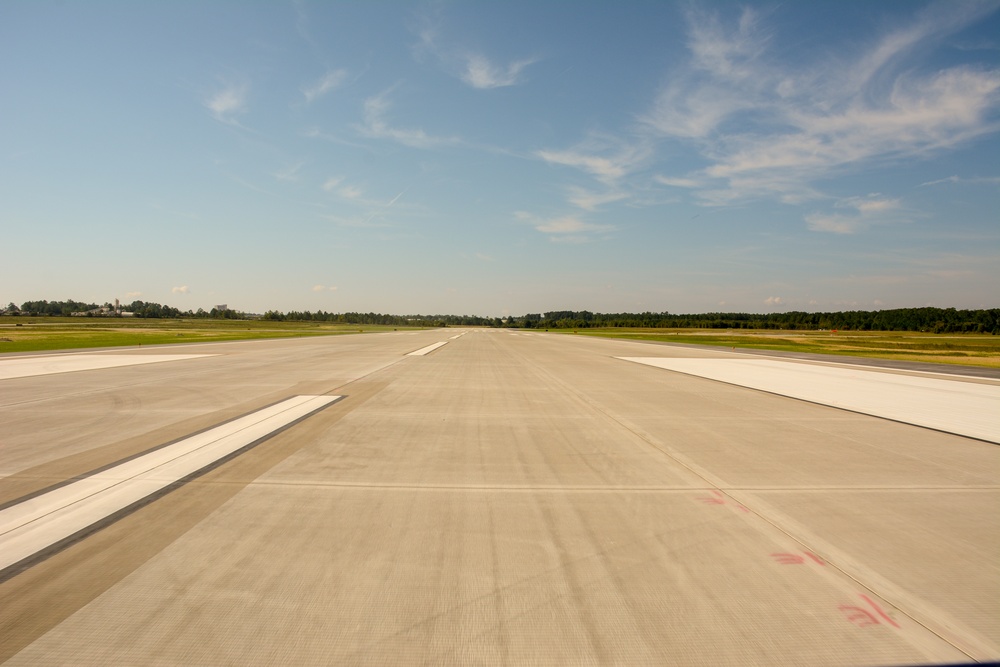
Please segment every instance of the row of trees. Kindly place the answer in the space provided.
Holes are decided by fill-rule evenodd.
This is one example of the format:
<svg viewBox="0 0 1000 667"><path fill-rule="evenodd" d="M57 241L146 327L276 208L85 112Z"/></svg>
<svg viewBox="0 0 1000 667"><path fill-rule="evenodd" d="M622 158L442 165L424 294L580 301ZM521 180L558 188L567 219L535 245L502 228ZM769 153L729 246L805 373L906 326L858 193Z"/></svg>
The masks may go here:
<svg viewBox="0 0 1000 667"><path fill-rule="evenodd" d="M953 308L907 308L875 311L809 312L797 311L764 314L740 313L673 314L667 312L619 313L604 314L587 311L554 311L496 318L465 315L399 315L350 312L342 313L268 310L262 317L229 309L186 311L152 302L134 301L121 308L139 318L187 318L261 319L272 321L313 321L349 324L403 326L469 326L559 329L605 328L612 327L819 330L956 332L989 333L1000 336L1000 309L961 310ZM3 313L10 315L61 316L97 309L98 305L68 300L64 301L27 301L19 307L11 303Z"/></svg>
<svg viewBox="0 0 1000 667"><path fill-rule="evenodd" d="M176 308L152 302L137 301L127 304L120 304L121 312L131 313L131 316L142 318L182 318L247 319L253 316L229 309L214 309L207 311L200 308L196 311L182 311ZM42 301L26 301L19 307L11 302L0 314L18 316L70 316L74 313L95 311L101 308L108 309L110 315L114 315L114 306L108 302L100 306L95 303L86 303L73 300L59 301Z"/></svg>
<svg viewBox="0 0 1000 667"><path fill-rule="evenodd" d="M476 316L432 315L395 315L370 312L366 313L351 312L341 313L329 313L321 310L314 313L307 311L292 311L285 313L278 311L267 311L263 316L263 320L280 321L312 321L351 324L436 327L455 326L504 326L504 321L499 318L485 318Z"/></svg>
<svg viewBox="0 0 1000 667"><path fill-rule="evenodd" d="M653 312L604 314L585 311L556 311L539 314L529 314L515 319L513 326L525 328L561 328L628 327L663 328L759 329L801 330L912 331L941 333L952 332L967 332L1000 334L1000 309L959 310L954 308L923 307L874 311L810 312L797 311L764 314L738 313L677 314Z"/></svg>
<svg viewBox="0 0 1000 667"><path fill-rule="evenodd" d="M739 313L673 314L667 312L619 313L605 314L586 311L554 311L497 318L462 315L401 316L366 313L287 312L269 311L264 315L265 319L289 321L323 321L343 323L434 326L472 326L551 329L616 328L620 327L803 330L912 331L941 333L954 332L989 333L1000 335L1000 309L961 310L927 307L874 311L854 311L813 313L798 311L764 314Z"/></svg>
<svg viewBox="0 0 1000 667"><path fill-rule="evenodd" d="M4 312L11 315L22 314L29 315L68 316L75 312L83 312L93 310L101 307L97 304L80 302L72 300L60 301L41 301L26 301L19 307L12 303L9 304ZM110 307L110 303L105 305Z"/></svg>

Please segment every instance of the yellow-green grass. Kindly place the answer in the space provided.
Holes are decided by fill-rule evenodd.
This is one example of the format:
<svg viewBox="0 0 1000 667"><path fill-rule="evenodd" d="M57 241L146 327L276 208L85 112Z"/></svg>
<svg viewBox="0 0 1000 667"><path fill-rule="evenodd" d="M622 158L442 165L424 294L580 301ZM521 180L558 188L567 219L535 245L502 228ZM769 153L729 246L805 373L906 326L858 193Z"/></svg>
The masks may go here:
<svg viewBox="0 0 1000 667"><path fill-rule="evenodd" d="M64 349L150 345L332 335L392 330L396 327L377 325L355 325L321 322L283 322L256 320L170 319L50 317L0 317L0 353L60 350Z"/></svg>
<svg viewBox="0 0 1000 667"><path fill-rule="evenodd" d="M609 328L605 329L579 329L571 332L587 335L677 343L699 344L742 349L754 349L839 355L1000 368L1000 336L977 334L936 334L911 332L807 331L785 331L763 330L756 331L672 329Z"/></svg>

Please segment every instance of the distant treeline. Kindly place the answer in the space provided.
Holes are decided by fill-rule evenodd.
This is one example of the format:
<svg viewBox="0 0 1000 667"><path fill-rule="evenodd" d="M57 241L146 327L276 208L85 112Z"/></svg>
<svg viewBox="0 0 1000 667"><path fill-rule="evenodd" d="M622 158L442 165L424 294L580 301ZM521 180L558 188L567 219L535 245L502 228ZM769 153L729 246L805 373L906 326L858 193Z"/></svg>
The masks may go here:
<svg viewBox="0 0 1000 667"><path fill-rule="evenodd" d="M307 311L291 311L287 313L272 310L265 313L261 319L275 321L311 321L350 324L433 327L456 326L464 325L469 326L492 326L493 321L488 318L436 315L432 316L416 315L404 316L369 312L365 313L350 312L344 313L329 313L321 310L314 313Z"/></svg>
<svg viewBox="0 0 1000 667"><path fill-rule="evenodd" d="M586 311L560 311L496 318L462 315L423 315L403 316L362 313L290 312L268 311L263 319L290 321L318 321L367 324L436 326L471 326L554 329L615 328L625 327L648 328L768 329L791 330L919 331L936 333L959 332L1000 334L1000 309L963 310L926 307L875 311L855 311L812 313L799 311L765 314L737 313L680 314L644 312L603 314Z"/></svg>
<svg viewBox="0 0 1000 667"><path fill-rule="evenodd" d="M890 331L959 332L989 333L1000 335L1000 309L960 310L953 308L924 307L869 311L822 312L814 313L795 311L768 314L734 313L680 314L646 312L637 314L628 313L606 314L583 311L557 311L541 314L531 314L515 319L515 326L527 328L564 328L627 327L666 328L825 330Z"/></svg>
<svg viewBox="0 0 1000 667"><path fill-rule="evenodd" d="M140 318L199 318L262 319L272 321L312 321L349 324L403 326L472 326L553 329L615 328L622 327L740 329L892 331L917 331L939 333L959 332L1000 334L1000 309L959 310L954 308L909 308L872 311L853 311L813 313L798 311L764 314L739 313L675 314L666 312L620 313L606 314L587 311L555 311L497 318L463 315L399 315L351 312L341 313L269 310L261 316L228 309L187 311L151 302L135 301L120 308ZM68 301L30 301L17 308L12 302L3 313L10 315L42 315L63 316L100 309L99 305Z"/></svg>
<svg viewBox="0 0 1000 667"><path fill-rule="evenodd" d="M95 311L103 310L114 311L111 303L101 305L70 300L62 301L42 301L26 301L19 307L11 302L2 314L11 315L52 316L70 316L76 313L83 313L98 315ZM210 318L249 319L249 315L236 311L227 309L206 311L200 308L196 311L186 311L152 302L134 301L130 304L120 304L120 310L141 318Z"/></svg>

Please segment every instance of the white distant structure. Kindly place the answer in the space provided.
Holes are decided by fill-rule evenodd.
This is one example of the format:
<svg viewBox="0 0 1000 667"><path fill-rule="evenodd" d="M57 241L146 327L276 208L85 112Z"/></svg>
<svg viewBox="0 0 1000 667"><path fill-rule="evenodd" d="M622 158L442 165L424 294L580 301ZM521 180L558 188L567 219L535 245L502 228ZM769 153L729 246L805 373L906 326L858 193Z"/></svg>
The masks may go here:
<svg viewBox="0 0 1000 667"><path fill-rule="evenodd" d="M117 297L114 301L114 306L107 305L85 311L72 312L71 316L81 317L86 316L109 317L113 316L122 317L133 317L135 313L127 311L123 311L119 300Z"/></svg>

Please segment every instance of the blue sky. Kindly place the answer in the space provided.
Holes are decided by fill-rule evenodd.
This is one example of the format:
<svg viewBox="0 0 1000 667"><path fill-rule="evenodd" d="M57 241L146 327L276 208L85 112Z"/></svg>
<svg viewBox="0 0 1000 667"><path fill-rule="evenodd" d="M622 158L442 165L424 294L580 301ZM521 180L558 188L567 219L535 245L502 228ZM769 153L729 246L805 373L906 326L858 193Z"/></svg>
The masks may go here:
<svg viewBox="0 0 1000 667"><path fill-rule="evenodd" d="M877 309L928 305L972 308L1000 306L1000 5L995 2L614 3L596 2L57 2L14 0L0 4L0 299L148 300L193 309L221 304L254 313L269 309L501 315L569 309L690 312Z"/></svg>

